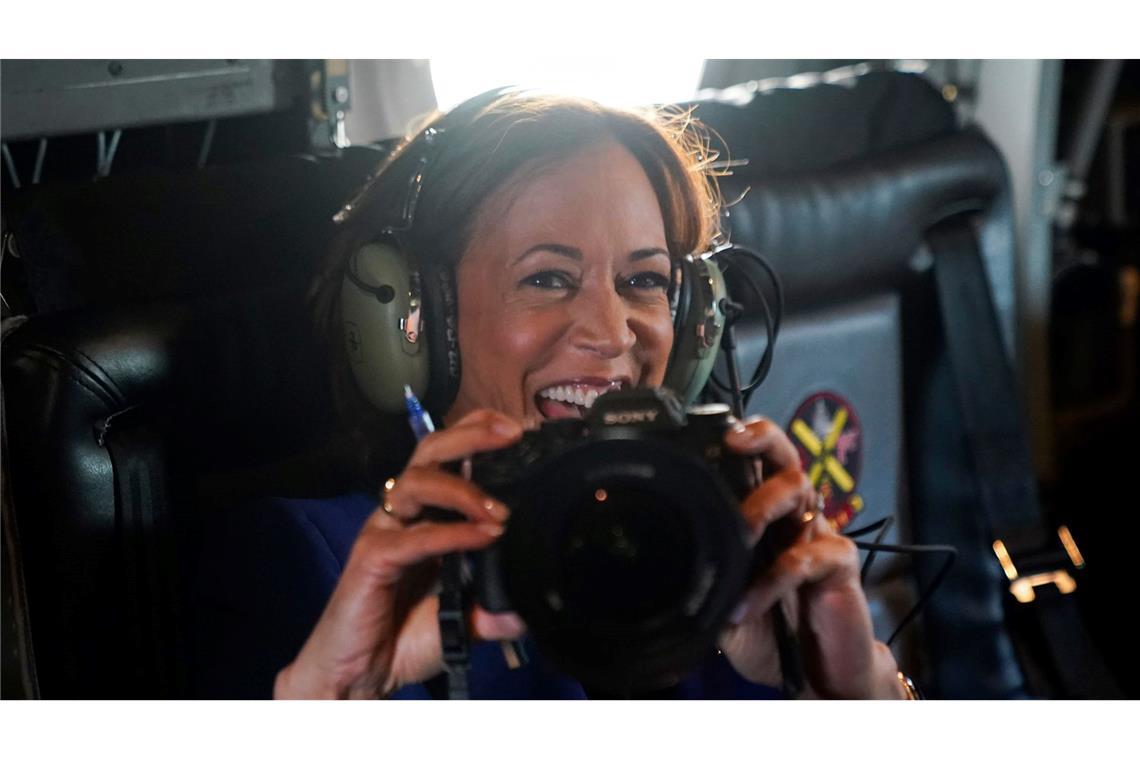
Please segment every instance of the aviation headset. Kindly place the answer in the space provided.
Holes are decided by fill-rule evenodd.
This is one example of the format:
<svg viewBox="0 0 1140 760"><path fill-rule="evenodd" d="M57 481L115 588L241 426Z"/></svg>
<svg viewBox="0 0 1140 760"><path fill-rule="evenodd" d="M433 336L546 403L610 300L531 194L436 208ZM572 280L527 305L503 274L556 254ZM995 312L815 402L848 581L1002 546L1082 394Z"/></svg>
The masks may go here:
<svg viewBox="0 0 1140 760"><path fill-rule="evenodd" d="M438 417L450 406L458 390L461 368L458 341L457 301L453 270L437 257L417 255L410 247L417 203L426 177L451 138L448 134L474 122L480 113L516 88L498 88L469 99L421 132L406 146L400 160L411 167L399 220L383 229L377 239L360 247L347 258L341 292L341 309L346 353L356 384L367 400L380 411L395 413L405 410L403 387L408 385ZM674 340L663 385L675 391L687 405L695 401L711 374L725 324L726 282L711 253L685 256L674 262L668 296L674 321ZM338 224L348 219L370 187L371 182L333 218Z"/></svg>

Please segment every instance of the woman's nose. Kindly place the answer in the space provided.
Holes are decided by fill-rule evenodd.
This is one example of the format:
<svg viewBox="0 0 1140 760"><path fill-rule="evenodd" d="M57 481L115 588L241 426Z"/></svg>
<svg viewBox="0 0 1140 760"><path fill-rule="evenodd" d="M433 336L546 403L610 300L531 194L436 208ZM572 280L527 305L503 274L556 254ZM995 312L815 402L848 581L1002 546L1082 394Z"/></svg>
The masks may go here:
<svg viewBox="0 0 1140 760"><path fill-rule="evenodd" d="M638 339L631 326L628 306L618 292L612 286L593 289L585 288L575 302L575 309L572 315L574 323L571 329L572 343L575 347L594 353L603 358L614 358L632 349Z"/></svg>

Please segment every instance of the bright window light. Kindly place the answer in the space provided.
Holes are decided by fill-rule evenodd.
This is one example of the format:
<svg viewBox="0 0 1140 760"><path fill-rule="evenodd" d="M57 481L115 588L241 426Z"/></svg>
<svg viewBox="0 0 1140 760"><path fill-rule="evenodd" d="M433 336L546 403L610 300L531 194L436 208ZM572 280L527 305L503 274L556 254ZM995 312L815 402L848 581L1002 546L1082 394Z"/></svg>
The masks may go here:
<svg viewBox="0 0 1140 760"><path fill-rule="evenodd" d="M703 68L704 59L673 56L644 56L636 58L539 58L517 59L434 58L429 61L439 109L447 110L468 98L499 86L516 85L589 98L608 105L635 106L677 102L691 99L696 93Z"/></svg>

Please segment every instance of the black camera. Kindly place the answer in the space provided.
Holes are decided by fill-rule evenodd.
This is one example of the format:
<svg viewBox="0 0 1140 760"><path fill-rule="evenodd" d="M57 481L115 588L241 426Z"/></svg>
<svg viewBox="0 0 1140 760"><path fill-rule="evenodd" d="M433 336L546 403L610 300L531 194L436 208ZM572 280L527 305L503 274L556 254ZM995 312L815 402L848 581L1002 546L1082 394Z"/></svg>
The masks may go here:
<svg viewBox="0 0 1140 760"><path fill-rule="evenodd" d="M755 566L738 500L757 483L754 461L725 450L723 436L734 420L727 405L715 404L685 408L672 392L657 387L610 392L598 398L584 419L549 420L512 447L472 457L472 479L511 508L512 516L500 542L475 557L473 571L477 601L490 612L514 611L524 619L542 652L566 673L595 688L628 694L665 687L682 679L708 654Z"/></svg>

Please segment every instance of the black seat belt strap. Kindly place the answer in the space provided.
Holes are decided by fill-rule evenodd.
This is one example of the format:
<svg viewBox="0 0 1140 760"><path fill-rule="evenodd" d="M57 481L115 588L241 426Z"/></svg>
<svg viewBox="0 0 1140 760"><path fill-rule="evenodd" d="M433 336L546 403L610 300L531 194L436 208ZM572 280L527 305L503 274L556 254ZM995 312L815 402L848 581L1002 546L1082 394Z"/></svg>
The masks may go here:
<svg viewBox="0 0 1140 760"><path fill-rule="evenodd" d="M1110 697L1122 695L1086 631L1073 593L1083 560L1070 535L1055 532L1047 525L1040 509L1030 450L1025 435L1014 376L1002 345L1000 328L970 217L960 216L938 224L926 236L934 256L934 273L947 350L954 378L966 440L976 475L982 510L995 538L994 561L1000 563L1010 583L1006 609L1035 633L1032 644L1026 644L1024 632L1015 625L1012 631L1023 653L1047 651L1046 671L1059 685L1060 693L1042 696L1083 697ZM1027 667L1027 676L1039 671Z"/></svg>
<svg viewBox="0 0 1140 760"><path fill-rule="evenodd" d="M443 556L441 571L441 586L438 617L440 628L443 658L446 670L447 698L453 700L465 700L470 698L469 686L470 648L466 617L468 584L465 577L464 557L457 552Z"/></svg>

